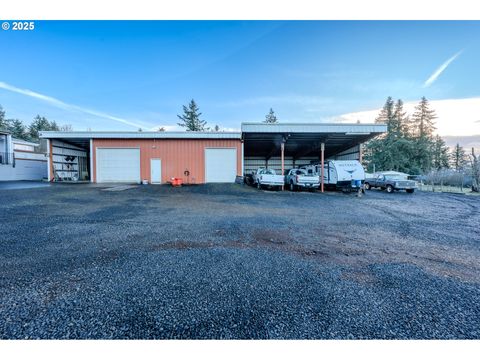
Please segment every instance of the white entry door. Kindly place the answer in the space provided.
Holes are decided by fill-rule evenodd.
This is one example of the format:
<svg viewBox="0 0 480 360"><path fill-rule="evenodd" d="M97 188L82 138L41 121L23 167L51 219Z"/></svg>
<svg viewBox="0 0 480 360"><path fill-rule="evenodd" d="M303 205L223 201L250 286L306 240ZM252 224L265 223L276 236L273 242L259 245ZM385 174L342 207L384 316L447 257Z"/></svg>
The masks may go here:
<svg viewBox="0 0 480 360"><path fill-rule="evenodd" d="M160 184L161 182L161 159L151 159L151 183L154 184Z"/></svg>
<svg viewBox="0 0 480 360"><path fill-rule="evenodd" d="M205 183L231 183L235 182L237 171L237 157L236 148L207 148L205 151Z"/></svg>

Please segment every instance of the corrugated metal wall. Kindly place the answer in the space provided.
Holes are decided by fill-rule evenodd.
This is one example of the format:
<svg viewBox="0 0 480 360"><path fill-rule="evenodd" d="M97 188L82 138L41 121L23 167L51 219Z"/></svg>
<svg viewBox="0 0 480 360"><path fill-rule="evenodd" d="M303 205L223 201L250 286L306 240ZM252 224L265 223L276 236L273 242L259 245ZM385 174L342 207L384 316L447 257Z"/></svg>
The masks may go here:
<svg viewBox="0 0 480 360"><path fill-rule="evenodd" d="M51 155L52 169L51 178L55 178L55 176L61 179L72 179L75 174L80 180L85 178L87 170L86 163L87 152L81 148L74 145L57 140L51 140ZM72 156L71 160L67 161L66 159L68 156Z"/></svg>
<svg viewBox="0 0 480 360"><path fill-rule="evenodd" d="M294 167L299 167L305 165L313 163L317 164L321 162L319 157L304 157L297 159L294 161L292 157L285 157L284 162L284 167L286 171ZM250 173L258 168L267 166L266 158L258 157L245 157L244 162L244 174ZM357 145L338 154L325 160L358 160L360 157L360 147ZM274 169L279 175L281 172L281 157L271 157L268 161L268 167Z"/></svg>
<svg viewBox="0 0 480 360"><path fill-rule="evenodd" d="M205 183L205 148L237 148L237 175L241 175L242 154L241 141L233 139L134 139L93 139L93 169L96 170L96 161L95 156L96 148L101 147L119 148L132 147L140 148L140 152L141 162L140 166L141 180L146 179L151 182L150 159L161 159L162 169L162 184L168 181L173 177L178 177L183 179L187 183ZM184 174L187 169L190 172L188 177ZM94 170L94 180L96 183L96 174Z"/></svg>
<svg viewBox="0 0 480 360"><path fill-rule="evenodd" d="M353 147L337 154L329 159L332 160L360 160L360 145L357 145Z"/></svg>
<svg viewBox="0 0 480 360"><path fill-rule="evenodd" d="M254 171L260 167L266 167L267 165L265 158L259 157L245 157L244 162L244 174L248 174ZM295 163L292 157L285 157L284 162L284 169L287 170L304 165L308 165L312 162L318 161L318 157L303 157L299 159L295 159ZM271 157L268 161L268 167L274 169L279 175L281 172L281 157Z"/></svg>

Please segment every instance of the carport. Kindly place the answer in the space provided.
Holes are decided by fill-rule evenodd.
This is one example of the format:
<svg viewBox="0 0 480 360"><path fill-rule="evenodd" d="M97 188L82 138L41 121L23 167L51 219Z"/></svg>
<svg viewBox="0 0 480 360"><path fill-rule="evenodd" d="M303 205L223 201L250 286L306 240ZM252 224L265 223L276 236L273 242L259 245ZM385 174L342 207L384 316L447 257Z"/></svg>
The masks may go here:
<svg viewBox="0 0 480 360"><path fill-rule="evenodd" d="M323 172L323 164L326 159L339 160L362 160L361 144L378 135L387 131L387 126L378 124L337 124L315 123L280 123L276 124L260 123L242 123L242 137L244 148L244 175L259 166L271 167L284 174L285 169L313 163L320 163ZM321 179L321 190L324 191L323 173Z"/></svg>

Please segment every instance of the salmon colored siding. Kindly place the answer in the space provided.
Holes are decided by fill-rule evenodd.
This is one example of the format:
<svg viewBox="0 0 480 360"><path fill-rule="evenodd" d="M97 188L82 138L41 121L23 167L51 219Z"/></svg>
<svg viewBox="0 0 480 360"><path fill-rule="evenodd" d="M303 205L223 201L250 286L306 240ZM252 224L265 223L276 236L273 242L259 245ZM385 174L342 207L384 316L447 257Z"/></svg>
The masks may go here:
<svg viewBox="0 0 480 360"><path fill-rule="evenodd" d="M96 149L104 147L107 148L140 148L140 168L141 180L146 179L151 183L150 159L161 159L161 164L162 184L168 181L173 177L177 177L182 178L185 183L188 179L184 174L185 170L189 171L189 181L192 183L205 183L205 148L236 148L237 158L237 175L241 175L242 153L241 141L232 139L206 139L202 140L198 139L93 139L93 154L91 154L93 161L93 181L96 182Z"/></svg>

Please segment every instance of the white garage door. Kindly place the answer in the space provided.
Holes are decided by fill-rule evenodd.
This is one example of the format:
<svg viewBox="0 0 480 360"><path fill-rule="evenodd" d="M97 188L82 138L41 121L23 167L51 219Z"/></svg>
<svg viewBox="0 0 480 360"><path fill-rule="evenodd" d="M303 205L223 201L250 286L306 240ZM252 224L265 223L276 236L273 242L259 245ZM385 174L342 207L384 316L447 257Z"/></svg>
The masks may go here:
<svg viewBox="0 0 480 360"><path fill-rule="evenodd" d="M205 181L208 183L234 182L236 177L237 170L237 157L236 148L224 148L218 149L210 148L205 150Z"/></svg>
<svg viewBox="0 0 480 360"><path fill-rule="evenodd" d="M112 182L140 182L140 149L136 148L96 148L96 158L97 182L99 183Z"/></svg>

